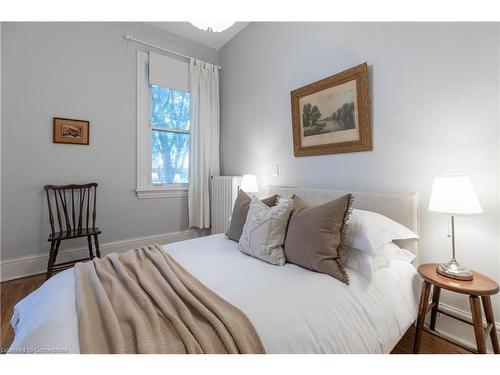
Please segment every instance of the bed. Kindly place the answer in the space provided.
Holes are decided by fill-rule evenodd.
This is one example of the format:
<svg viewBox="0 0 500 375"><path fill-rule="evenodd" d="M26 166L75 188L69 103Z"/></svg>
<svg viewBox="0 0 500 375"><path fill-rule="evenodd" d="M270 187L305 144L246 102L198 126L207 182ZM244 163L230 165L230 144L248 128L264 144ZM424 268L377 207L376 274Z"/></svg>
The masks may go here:
<svg viewBox="0 0 500 375"><path fill-rule="evenodd" d="M414 265L402 260L395 259L389 267L378 271L371 281L354 270L348 269L350 285L346 285L327 275L309 271L293 264L277 267L248 256L238 251L236 242L227 239L223 233L165 245L163 249L188 271L221 297L244 312L254 326L261 339L267 353L389 353L416 318L420 282ZM11 322L16 334L9 352L14 353L45 351L79 353L78 320L75 302L75 283L73 270L69 269L54 276L35 291L17 304ZM353 193L355 197L354 207L377 212L389 217L418 233L418 196L414 194L391 194ZM314 205L339 197L346 192L333 190L278 187L271 186L270 192L285 196L296 193ZM400 245L418 256L418 241L408 241Z"/></svg>

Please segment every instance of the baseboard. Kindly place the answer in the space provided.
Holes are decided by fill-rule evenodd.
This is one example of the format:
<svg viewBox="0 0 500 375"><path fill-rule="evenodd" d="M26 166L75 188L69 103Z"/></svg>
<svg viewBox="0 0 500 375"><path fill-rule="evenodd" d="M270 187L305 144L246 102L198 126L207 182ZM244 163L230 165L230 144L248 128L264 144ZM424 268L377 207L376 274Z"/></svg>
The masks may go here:
<svg viewBox="0 0 500 375"><path fill-rule="evenodd" d="M461 344L472 348L476 348L476 344L474 336L473 327L465 323L458 321L443 314L438 314L436 326L436 330ZM467 320L472 321L471 313L447 304L440 303L439 308L446 312ZM497 335L500 335L500 322L496 321L495 323ZM488 336L487 341L488 351L492 353L491 343ZM483 314L483 325L487 325L484 317L484 312Z"/></svg>
<svg viewBox="0 0 500 375"><path fill-rule="evenodd" d="M104 243L100 244L100 251L102 256L112 253L118 253L126 251L133 248L155 244L165 244L185 240L202 236L208 234L206 230L197 230L193 229L189 230L148 236ZM11 259L2 260L0 266L0 281L5 281L43 273L47 270L48 255L33 255ZM87 247L80 247L69 249L61 250L56 261L63 262L83 258L89 255Z"/></svg>

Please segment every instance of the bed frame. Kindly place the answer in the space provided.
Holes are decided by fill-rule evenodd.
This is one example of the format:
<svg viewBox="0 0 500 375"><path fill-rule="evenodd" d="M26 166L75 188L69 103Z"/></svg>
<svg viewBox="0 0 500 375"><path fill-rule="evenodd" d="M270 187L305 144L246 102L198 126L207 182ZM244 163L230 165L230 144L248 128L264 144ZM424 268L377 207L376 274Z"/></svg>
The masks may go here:
<svg viewBox="0 0 500 375"><path fill-rule="evenodd" d="M269 186L269 193L289 197L296 194L309 203L315 205L323 203L337 198L348 193L352 193L354 198L353 204L353 208L361 209L376 212L388 217L412 230L419 235L419 197L418 193L380 193L368 192L346 191L330 189L305 188L299 187ZM413 264L419 264L419 244L418 240L405 240L403 241L398 241L398 245L412 252L416 257Z"/></svg>

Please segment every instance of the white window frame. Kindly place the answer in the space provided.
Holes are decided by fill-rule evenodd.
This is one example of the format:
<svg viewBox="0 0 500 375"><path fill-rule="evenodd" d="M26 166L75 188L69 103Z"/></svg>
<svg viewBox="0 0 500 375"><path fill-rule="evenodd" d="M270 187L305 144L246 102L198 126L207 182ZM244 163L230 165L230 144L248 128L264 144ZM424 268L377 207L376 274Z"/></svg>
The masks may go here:
<svg viewBox="0 0 500 375"><path fill-rule="evenodd" d="M148 65L149 61L148 54L139 50L137 53L137 184L136 193L139 198L170 198L187 197L188 193L188 184L153 184L151 180L151 131L155 128L150 125L150 88L148 76Z"/></svg>

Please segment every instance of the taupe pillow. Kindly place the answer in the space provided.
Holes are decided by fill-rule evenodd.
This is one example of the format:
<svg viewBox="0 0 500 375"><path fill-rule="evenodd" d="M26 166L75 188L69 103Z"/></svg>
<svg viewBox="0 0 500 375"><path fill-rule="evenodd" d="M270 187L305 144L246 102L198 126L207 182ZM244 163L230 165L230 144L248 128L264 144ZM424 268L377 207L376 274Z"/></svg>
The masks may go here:
<svg viewBox="0 0 500 375"><path fill-rule="evenodd" d="M347 194L337 199L318 206L312 207L298 196L294 196L291 216L288 227L284 245L285 254L287 262L293 263L308 269L330 275L347 284L349 280L342 264L343 240L343 234L352 201L352 194Z"/></svg>
<svg viewBox="0 0 500 375"><path fill-rule="evenodd" d="M231 218L229 229L227 233L227 237L232 240L239 242L247 216L251 200L251 197L240 189L236 200L234 206ZM263 203L270 207L272 207L277 204L278 196L274 195L269 197L262 200Z"/></svg>

